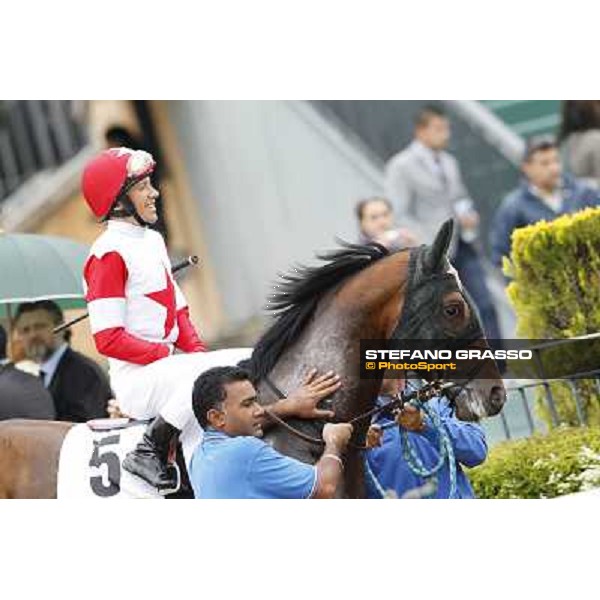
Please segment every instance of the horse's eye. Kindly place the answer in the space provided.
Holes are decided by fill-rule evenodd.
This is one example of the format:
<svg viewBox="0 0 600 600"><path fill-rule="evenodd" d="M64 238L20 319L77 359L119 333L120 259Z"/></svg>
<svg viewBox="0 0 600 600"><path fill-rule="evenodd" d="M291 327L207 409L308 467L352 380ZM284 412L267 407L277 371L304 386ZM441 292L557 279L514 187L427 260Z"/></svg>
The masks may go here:
<svg viewBox="0 0 600 600"><path fill-rule="evenodd" d="M454 304L455 305L451 305L445 306L443 310L446 317L453 318L459 315L460 311L460 310L459 306Z"/></svg>

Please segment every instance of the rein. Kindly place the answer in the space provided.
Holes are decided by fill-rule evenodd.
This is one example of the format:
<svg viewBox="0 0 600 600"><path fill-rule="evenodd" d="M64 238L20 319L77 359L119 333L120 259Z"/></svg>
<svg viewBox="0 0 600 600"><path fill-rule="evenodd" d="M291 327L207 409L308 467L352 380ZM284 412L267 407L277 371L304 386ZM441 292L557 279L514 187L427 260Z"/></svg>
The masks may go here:
<svg viewBox="0 0 600 600"><path fill-rule="evenodd" d="M424 402L434 396L455 385L454 383L448 383L442 384L438 381L434 381L427 384L418 390L400 391L395 398L384 404L358 415L346 422L353 425L387 410L391 410L402 407L409 402L416 399L420 402ZM263 406L265 413L271 420L299 438L315 445L324 446L324 440L308 435L294 427L276 415L266 407ZM286 395L266 376L263 380L280 399L285 399ZM359 445L350 443L349 446L356 450L368 450L369 448L365 445Z"/></svg>

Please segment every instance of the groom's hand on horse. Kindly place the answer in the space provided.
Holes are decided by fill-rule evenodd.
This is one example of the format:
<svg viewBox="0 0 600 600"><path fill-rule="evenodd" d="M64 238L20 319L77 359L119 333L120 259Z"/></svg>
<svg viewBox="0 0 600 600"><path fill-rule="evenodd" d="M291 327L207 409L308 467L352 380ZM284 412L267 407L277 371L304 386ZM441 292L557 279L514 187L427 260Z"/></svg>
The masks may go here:
<svg viewBox="0 0 600 600"><path fill-rule="evenodd" d="M304 419L329 419L334 416L334 412L330 410L319 409L318 404L324 399L336 392L341 387L340 377L331 371L317 377L318 369L311 369L311 370L299 388L291 393L286 400L287 404L287 411L288 415Z"/></svg>

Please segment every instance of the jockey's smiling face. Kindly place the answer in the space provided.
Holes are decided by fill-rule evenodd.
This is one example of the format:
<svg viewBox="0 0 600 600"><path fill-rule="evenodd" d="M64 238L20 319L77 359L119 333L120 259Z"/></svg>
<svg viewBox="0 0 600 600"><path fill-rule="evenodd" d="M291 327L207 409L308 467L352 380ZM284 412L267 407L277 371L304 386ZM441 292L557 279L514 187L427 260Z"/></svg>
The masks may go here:
<svg viewBox="0 0 600 600"><path fill-rule="evenodd" d="M153 186L149 176L137 182L129 191L128 195L138 214L146 223L153 224L157 222L158 218L156 203L159 193Z"/></svg>
<svg viewBox="0 0 600 600"><path fill-rule="evenodd" d="M250 381L237 381L225 384L226 396L220 407L210 409L207 414L208 421L212 427L230 436L251 436L262 437L263 433L262 426L262 419L264 415L264 411L257 401L256 390Z"/></svg>

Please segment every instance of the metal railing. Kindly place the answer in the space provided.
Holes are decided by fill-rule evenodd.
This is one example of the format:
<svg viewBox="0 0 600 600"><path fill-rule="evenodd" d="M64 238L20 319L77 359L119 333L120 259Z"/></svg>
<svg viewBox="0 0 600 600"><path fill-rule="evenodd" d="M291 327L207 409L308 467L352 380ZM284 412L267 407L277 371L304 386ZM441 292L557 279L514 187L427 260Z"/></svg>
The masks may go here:
<svg viewBox="0 0 600 600"><path fill-rule="evenodd" d="M543 377L539 379L520 382L506 386L507 400L503 411L487 423L486 428L492 443L500 441L530 436L537 432L547 432L550 427L555 427L568 422L582 426L589 425L588 411L586 405L587 400L582 394L582 382L591 382L589 387L595 391L593 400L600 411L600 363L597 368L585 372L571 373L552 378ZM529 347L533 352L540 371L543 375L543 363L541 359L542 352L547 349L578 342L600 339L600 332L571 338L552 340ZM567 420L561 414L559 400L555 397L557 387L568 393L561 396L564 404L565 395L575 418ZM535 408L535 403L547 409L549 420L541 418ZM542 395L538 390L544 390Z"/></svg>

